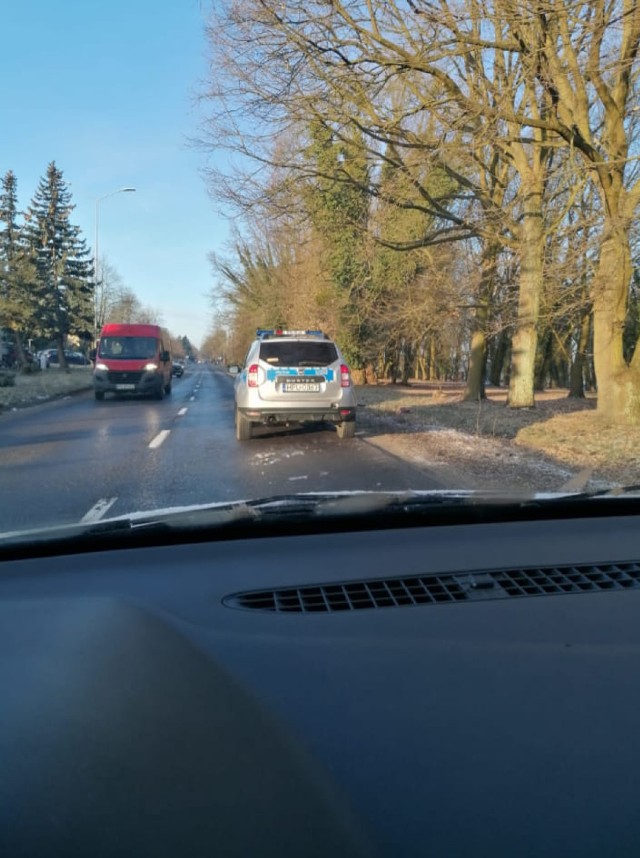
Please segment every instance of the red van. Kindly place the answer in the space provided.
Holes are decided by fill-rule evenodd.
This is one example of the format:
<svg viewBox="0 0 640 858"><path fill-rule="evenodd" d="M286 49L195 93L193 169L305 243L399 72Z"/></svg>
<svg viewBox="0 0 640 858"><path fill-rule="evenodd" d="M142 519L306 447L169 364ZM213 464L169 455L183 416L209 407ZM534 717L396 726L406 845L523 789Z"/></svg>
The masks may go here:
<svg viewBox="0 0 640 858"><path fill-rule="evenodd" d="M96 351L93 378L95 398L101 401L107 392L146 395L160 399L171 392L172 372L172 360L169 334L157 325L135 324L107 324L102 329Z"/></svg>

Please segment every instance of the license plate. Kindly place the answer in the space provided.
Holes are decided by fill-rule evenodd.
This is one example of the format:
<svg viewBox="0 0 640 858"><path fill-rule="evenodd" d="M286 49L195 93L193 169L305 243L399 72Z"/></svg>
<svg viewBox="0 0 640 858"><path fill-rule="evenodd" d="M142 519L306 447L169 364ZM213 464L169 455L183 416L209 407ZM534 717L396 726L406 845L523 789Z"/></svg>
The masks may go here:
<svg viewBox="0 0 640 858"><path fill-rule="evenodd" d="M134 390L135 388L135 384L116 384L115 386L117 390Z"/></svg>
<svg viewBox="0 0 640 858"><path fill-rule="evenodd" d="M314 383L286 383L282 385L283 392L319 392L321 388L320 384Z"/></svg>

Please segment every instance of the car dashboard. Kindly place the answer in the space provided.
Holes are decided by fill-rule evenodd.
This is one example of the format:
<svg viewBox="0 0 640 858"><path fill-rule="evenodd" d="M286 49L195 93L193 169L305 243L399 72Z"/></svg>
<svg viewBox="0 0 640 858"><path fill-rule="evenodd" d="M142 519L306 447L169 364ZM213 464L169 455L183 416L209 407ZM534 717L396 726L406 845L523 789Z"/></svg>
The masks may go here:
<svg viewBox="0 0 640 858"><path fill-rule="evenodd" d="M286 535L192 542L8 560L0 562L0 745L0 854L15 856L459 856L623 856L640 852L640 744L636 722L640 706L640 532L636 515L621 515Z"/></svg>

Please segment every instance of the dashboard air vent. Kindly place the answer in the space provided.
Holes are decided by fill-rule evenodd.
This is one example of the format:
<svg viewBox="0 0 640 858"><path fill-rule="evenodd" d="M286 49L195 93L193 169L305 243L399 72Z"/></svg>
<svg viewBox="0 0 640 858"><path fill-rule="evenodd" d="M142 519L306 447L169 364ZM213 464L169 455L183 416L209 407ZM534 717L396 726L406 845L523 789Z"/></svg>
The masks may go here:
<svg viewBox="0 0 640 858"><path fill-rule="evenodd" d="M626 563L507 569L456 574L394 577L321 584L296 588L288 587L236 593L225 597L223 603L229 607L267 612L288 613L324 613L379 608L437 604L511 598L634 589L640 588L640 563Z"/></svg>

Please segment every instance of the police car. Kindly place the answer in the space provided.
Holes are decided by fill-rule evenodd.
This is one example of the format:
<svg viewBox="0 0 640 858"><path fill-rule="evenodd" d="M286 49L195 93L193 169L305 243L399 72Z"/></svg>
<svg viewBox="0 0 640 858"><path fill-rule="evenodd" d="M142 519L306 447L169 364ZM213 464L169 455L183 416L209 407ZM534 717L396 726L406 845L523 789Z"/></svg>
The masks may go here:
<svg viewBox="0 0 640 858"><path fill-rule="evenodd" d="M236 436L239 441L250 440L254 424L277 426L305 423L330 423L335 424L339 438L352 438L355 433L356 399L349 369L336 344L322 332L313 330L297 331L274 329L259 329L235 383L235 418Z"/></svg>

